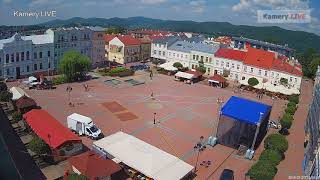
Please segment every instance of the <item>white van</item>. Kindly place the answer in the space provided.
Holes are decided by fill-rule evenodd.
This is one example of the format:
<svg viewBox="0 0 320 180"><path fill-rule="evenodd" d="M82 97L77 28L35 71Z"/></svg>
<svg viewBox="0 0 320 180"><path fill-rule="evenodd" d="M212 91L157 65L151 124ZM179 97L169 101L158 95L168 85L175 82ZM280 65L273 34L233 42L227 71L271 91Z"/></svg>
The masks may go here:
<svg viewBox="0 0 320 180"><path fill-rule="evenodd" d="M81 136L82 135L86 135L90 137L92 139L97 139L104 136L102 134L100 129L95 126L97 125L95 125L90 117L88 117L75 113L74 113L67 117L67 127L73 131Z"/></svg>

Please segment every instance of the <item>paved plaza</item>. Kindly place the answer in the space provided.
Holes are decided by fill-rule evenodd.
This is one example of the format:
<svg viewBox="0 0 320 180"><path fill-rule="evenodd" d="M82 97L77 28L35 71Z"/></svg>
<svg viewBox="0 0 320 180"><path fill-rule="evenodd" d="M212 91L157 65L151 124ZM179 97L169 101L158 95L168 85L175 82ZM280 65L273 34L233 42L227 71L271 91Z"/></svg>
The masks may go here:
<svg viewBox="0 0 320 180"><path fill-rule="evenodd" d="M107 84L103 81L114 78L104 77L86 82L89 86L89 91L85 91L82 83L76 83L59 85L55 90L26 90L27 94L36 100L39 106L46 110L58 120L65 125L67 116L73 113L77 113L91 117L95 123L103 132L105 136L121 131L131 134L167 152L180 158L190 164L195 166L197 154L194 150L194 146L199 140L200 135L207 138L212 134L217 116L217 99L221 97L225 103L232 95L244 97L275 106L272 111L271 118L275 120L279 119L285 106L285 101L279 100L272 100L270 97L264 96L261 101L256 98L256 94L243 92L241 94L233 92L231 88L223 89L215 88L202 84L187 85L181 82L174 81L174 77L156 74L151 81L148 73L141 72L134 76L122 79L116 78L122 82L117 85ZM236 179L244 179L247 171L255 161L256 157L251 161L247 160L242 157L237 155L235 150L221 145L213 147L208 147L205 151L200 154L197 173L198 175L197 179L217 179L220 175L223 169L228 168L234 170ZM133 86L123 81L127 79L133 79L145 82L144 84ZM83 143L90 148L92 144L92 140L82 136ZM69 96L66 89L69 84L73 89L70 95L70 99L74 106L69 106ZM199 165L203 161L207 161L211 160L211 165L207 167ZM256 154L261 152L263 148L261 144ZM155 118L156 124L153 123Z"/></svg>

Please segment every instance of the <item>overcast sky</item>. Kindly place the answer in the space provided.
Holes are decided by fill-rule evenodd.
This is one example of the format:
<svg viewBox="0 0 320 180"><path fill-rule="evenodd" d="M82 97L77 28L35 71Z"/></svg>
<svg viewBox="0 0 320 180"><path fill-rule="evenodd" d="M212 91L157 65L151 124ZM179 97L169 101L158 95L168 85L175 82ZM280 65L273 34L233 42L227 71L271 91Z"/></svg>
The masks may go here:
<svg viewBox="0 0 320 180"><path fill-rule="evenodd" d="M320 35L320 0L0 0L0 25L16 25L35 24L56 19L65 19L75 17L81 17L85 18L92 17L100 17L104 18L119 17L126 17L141 16L160 19L181 20L210 21L229 22L235 24L253 25L258 26L274 25L289 29L313 32ZM311 10L311 23L301 24L262 24L257 22L257 10L279 10L288 9L292 10L299 9L307 9ZM56 17L15 17L13 13L17 11L24 12L56 11Z"/></svg>

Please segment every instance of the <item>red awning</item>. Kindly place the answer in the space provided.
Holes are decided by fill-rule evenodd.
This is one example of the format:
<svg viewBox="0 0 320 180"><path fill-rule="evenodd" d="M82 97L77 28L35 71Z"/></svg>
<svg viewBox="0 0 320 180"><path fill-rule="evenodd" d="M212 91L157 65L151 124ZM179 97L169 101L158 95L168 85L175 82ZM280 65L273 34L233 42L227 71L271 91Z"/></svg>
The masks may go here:
<svg viewBox="0 0 320 180"><path fill-rule="evenodd" d="M115 173L119 172L121 169L120 165L109 159L104 159L99 156L93 152L92 151L88 151L82 154L69 158L68 162L84 175L90 178L91 179L95 179L95 177L108 177Z"/></svg>
<svg viewBox="0 0 320 180"><path fill-rule="evenodd" d="M226 81L226 79L220 75L219 74L215 74L215 75L209 78L209 81L219 83L225 83Z"/></svg>
<svg viewBox="0 0 320 180"><path fill-rule="evenodd" d="M55 149L67 142L81 142L81 139L60 123L46 111L45 110L37 109L33 109L27 113L23 115L23 116L26 121L36 134L48 144L51 148Z"/></svg>
<svg viewBox="0 0 320 180"><path fill-rule="evenodd" d="M197 78L203 75L205 73L203 73L199 71L195 70L191 69L193 70L189 70L184 73L186 73L194 75L194 78Z"/></svg>

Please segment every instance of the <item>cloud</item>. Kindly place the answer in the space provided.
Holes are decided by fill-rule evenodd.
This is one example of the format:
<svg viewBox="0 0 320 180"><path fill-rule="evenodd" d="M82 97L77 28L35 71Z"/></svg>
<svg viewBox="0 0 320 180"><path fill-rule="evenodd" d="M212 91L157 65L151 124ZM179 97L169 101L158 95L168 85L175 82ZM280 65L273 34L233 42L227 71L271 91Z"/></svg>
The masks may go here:
<svg viewBox="0 0 320 180"><path fill-rule="evenodd" d="M206 5L206 1L204 0L193 0L189 2L190 7L192 12L199 13L203 13L205 11Z"/></svg>
<svg viewBox="0 0 320 180"><path fill-rule="evenodd" d="M146 4L152 5L156 4L160 4L165 2L168 0L141 0L141 3Z"/></svg>
<svg viewBox="0 0 320 180"><path fill-rule="evenodd" d="M8 4L12 2L12 0L3 0L3 3Z"/></svg>
<svg viewBox="0 0 320 180"><path fill-rule="evenodd" d="M309 6L308 1L300 0L240 0L240 2L232 6L232 10L235 11L241 11L251 9L255 9L259 8L261 9L265 8L274 9L309 9Z"/></svg>

